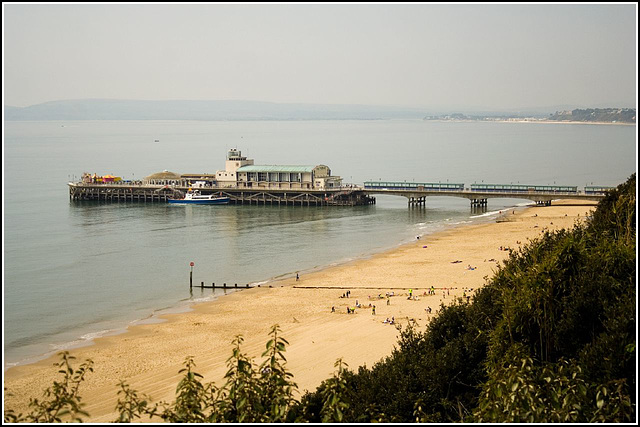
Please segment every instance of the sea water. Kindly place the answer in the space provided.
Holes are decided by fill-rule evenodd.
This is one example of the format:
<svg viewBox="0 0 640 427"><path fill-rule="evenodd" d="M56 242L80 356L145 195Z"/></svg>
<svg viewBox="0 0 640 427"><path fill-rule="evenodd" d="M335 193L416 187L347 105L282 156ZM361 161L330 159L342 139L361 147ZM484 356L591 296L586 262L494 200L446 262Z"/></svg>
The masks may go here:
<svg viewBox="0 0 640 427"><path fill-rule="evenodd" d="M187 310L190 303L224 297L224 290L189 290L190 262L194 262L193 283L259 284L372 255L442 229L466 223L493 220L498 211L530 203L521 199L489 199L488 212L472 212L467 199L429 196L425 209L408 208L404 197L378 196L376 205L351 207L279 206L181 206L162 203L70 202L67 182L77 180L83 172L114 175L136 180L165 169L177 173L212 173L223 168L227 150L235 147L257 164L326 165L346 183L361 184L367 180L466 183L512 183L548 185L618 185L636 171L636 126L464 122L425 122L418 120L371 121L246 121L224 122L177 121L89 121L5 122L3 184L3 270L4 368L35 360L58 350L89 343L93 338L122 331L130 324L155 321L157 314Z"/></svg>

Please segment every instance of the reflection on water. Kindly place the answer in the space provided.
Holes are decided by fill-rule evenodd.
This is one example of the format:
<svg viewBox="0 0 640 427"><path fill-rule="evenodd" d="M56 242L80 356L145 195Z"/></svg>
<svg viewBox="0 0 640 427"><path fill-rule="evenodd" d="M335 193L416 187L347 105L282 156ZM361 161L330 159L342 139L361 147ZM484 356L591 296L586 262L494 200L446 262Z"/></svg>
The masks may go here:
<svg viewBox="0 0 640 427"><path fill-rule="evenodd" d="M488 210L487 205L471 205L470 207L470 211L472 215L477 215L486 213Z"/></svg>

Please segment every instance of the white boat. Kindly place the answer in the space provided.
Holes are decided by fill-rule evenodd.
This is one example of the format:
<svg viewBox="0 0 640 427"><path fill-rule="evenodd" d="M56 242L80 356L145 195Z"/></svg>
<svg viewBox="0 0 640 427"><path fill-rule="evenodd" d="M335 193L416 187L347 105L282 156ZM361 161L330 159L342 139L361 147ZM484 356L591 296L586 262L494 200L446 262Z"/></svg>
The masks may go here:
<svg viewBox="0 0 640 427"><path fill-rule="evenodd" d="M206 205L215 204L228 204L231 198L220 195L210 194L206 195L202 195L200 191L196 190L187 192L183 199L173 199L169 198L168 201L169 203L180 204L208 204Z"/></svg>

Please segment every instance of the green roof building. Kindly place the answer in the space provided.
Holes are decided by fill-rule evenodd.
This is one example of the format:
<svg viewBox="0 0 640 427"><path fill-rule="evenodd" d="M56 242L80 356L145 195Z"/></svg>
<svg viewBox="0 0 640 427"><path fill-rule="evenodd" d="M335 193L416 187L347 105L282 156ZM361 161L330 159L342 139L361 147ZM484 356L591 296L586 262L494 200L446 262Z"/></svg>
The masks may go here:
<svg viewBox="0 0 640 427"><path fill-rule="evenodd" d="M218 186L244 188L287 189L296 189L319 190L340 188L342 180L339 176L331 176L331 170L326 165L254 165L252 160L242 156L239 150L231 149L228 153L225 171L217 171Z"/></svg>

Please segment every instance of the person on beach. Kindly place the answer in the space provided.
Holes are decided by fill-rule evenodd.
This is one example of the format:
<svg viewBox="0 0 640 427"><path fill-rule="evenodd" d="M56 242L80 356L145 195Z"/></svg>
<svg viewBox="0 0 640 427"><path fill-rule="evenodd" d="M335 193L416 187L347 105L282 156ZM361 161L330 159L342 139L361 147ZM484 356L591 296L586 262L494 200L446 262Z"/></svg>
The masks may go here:
<svg viewBox="0 0 640 427"><path fill-rule="evenodd" d="M296 273L296 281L299 281L299 275L300 274Z"/></svg>
<svg viewBox="0 0 640 427"><path fill-rule="evenodd" d="M334 313L335 311L335 306L332 306L331 312Z"/></svg>
<svg viewBox="0 0 640 427"><path fill-rule="evenodd" d="M375 315L375 304L372 308L372 315Z"/></svg>
<svg viewBox="0 0 640 427"><path fill-rule="evenodd" d="M412 289L409 289L409 295L411 298L412 294Z"/></svg>

